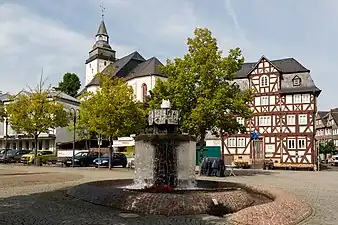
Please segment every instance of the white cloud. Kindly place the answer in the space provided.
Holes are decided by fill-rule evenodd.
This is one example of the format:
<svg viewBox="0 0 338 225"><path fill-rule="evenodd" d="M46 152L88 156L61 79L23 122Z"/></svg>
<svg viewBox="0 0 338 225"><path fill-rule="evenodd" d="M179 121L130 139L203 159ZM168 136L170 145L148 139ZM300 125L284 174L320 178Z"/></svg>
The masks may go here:
<svg viewBox="0 0 338 225"><path fill-rule="evenodd" d="M1 52L0 61L1 67L0 78L1 76L0 89L3 91L15 92L27 86L34 86L39 80L41 68L44 68L44 76L48 78L48 82L54 85L60 80L65 72L74 72L78 74L83 81L84 77L84 62L94 42L94 36L88 37L71 29L70 27L47 18L36 15L24 7L14 4L4 4L0 6L0 46ZM112 46L121 54L126 54L130 52L132 48L127 46L123 46L112 43Z"/></svg>

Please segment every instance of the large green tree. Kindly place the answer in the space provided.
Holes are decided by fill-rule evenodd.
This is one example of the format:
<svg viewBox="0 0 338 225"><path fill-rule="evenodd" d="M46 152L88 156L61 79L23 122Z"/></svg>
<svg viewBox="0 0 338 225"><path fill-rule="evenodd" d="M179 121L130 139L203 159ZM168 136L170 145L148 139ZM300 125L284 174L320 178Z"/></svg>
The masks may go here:
<svg viewBox="0 0 338 225"><path fill-rule="evenodd" d="M74 73L65 73L61 82L59 82L58 89L63 92L71 96L75 97L77 94L81 86L81 83L79 77Z"/></svg>
<svg viewBox="0 0 338 225"><path fill-rule="evenodd" d="M111 76L103 74L98 74L100 81L100 88L96 93L88 92L85 93L80 97L85 100L80 104L80 120L86 125L89 130L97 133L109 138L109 169L111 169L112 140L116 139L118 137L137 133L146 127L146 113L143 108L143 104L135 101L132 87L131 87L123 80L115 76Z"/></svg>
<svg viewBox="0 0 338 225"><path fill-rule="evenodd" d="M65 127L69 124L68 114L65 110L64 105L57 102L57 94L52 92L48 89L42 89L41 84L38 88L29 93L20 93L11 99L11 102L5 106L6 115L8 118L9 123L13 130L19 133L23 133L29 136L34 137L35 141L35 160L37 155L38 138L41 133L48 133L50 129L61 127ZM37 160L34 161L37 163Z"/></svg>
<svg viewBox="0 0 338 225"><path fill-rule="evenodd" d="M211 31L207 29L197 28L194 33L196 37L188 38L188 53L181 58L177 58L172 61L167 59L167 65L162 68L162 72L169 77L166 81L157 80L155 87L152 91L149 103L151 108L159 107L162 99L169 99L174 107L178 108L181 112L182 124L182 128L184 132L188 132L197 136L202 147L205 143L205 139L206 131L210 130L217 132L221 135L234 133L241 130L245 130L243 126L237 122L236 117L250 118L251 112L248 103L253 100L252 90L241 90L238 85L234 82L235 74L241 67L244 61L239 48L234 49L230 49L228 55L224 58L218 47L216 38L213 37Z"/></svg>

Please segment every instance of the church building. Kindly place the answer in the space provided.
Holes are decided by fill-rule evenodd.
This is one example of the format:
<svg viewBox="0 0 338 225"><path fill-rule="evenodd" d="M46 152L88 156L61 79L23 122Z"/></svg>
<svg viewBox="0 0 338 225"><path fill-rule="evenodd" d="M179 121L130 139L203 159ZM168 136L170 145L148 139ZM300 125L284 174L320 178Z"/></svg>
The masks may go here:
<svg viewBox="0 0 338 225"><path fill-rule="evenodd" d="M102 20L96 35L96 41L89 53L89 56L85 63L86 67L85 78L85 87L80 93L80 94L86 91L96 92L99 87L99 78L95 75L98 73L110 74L111 76L115 75L126 80L129 85L133 88L136 100L145 102L150 90L155 86L156 79L166 79L165 75L161 73L160 68L163 64L155 57L145 59L139 52L135 51L127 55L120 58L116 58L116 51L109 45L109 37L104 20Z"/></svg>

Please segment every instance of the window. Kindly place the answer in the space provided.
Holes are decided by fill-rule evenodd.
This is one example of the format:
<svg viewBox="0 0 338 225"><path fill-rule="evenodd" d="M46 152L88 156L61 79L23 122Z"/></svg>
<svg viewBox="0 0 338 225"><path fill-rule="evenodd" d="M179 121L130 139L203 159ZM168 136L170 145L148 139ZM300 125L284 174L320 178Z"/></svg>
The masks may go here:
<svg viewBox="0 0 338 225"><path fill-rule="evenodd" d="M244 125L245 125L244 122L244 118L238 117L236 119L239 124Z"/></svg>
<svg viewBox="0 0 338 225"><path fill-rule="evenodd" d="M297 104L302 102L301 95L299 94L295 94L294 96L293 103Z"/></svg>
<svg viewBox="0 0 338 225"><path fill-rule="evenodd" d="M237 147L245 147L245 138L238 138L237 141Z"/></svg>
<svg viewBox="0 0 338 225"><path fill-rule="evenodd" d="M302 97L302 103L310 103L310 94L303 94Z"/></svg>
<svg viewBox="0 0 338 225"><path fill-rule="evenodd" d="M297 76L296 75L293 79L293 86L300 86L301 84L301 79Z"/></svg>
<svg viewBox="0 0 338 225"><path fill-rule="evenodd" d="M89 64L89 68L91 68L91 64Z"/></svg>
<svg viewBox="0 0 338 225"><path fill-rule="evenodd" d="M295 115L287 115L287 124L290 125L295 125Z"/></svg>
<svg viewBox="0 0 338 225"><path fill-rule="evenodd" d="M306 143L305 145L306 141L305 139L298 139L298 149L305 149L306 147Z"/></svg>
<svg viewBox="0 0 338 225"><path fill-rule="evenodd" d="M299 125L306 125L307 123L307 115L299 115L299 122L298 120Z"/></svg>
<svg viewBox="0 0 338 225"><path fill-rule="evenodd" d="M269 85L269 79L268 81L269 77L267 75L263 75L262 77L261 75L260 82L260 86L263 87L268 87Z"/></svg>
<svg viewBox="0 0 338 225"><path fill-rule="evenodd" d="M107 64L107 61L104 61L104 66L108 65Z"/></svg>
<svg viewBox="0 0 338 225"><path fill-rule="evenodd" d="M260 116L259 119L259 125L262 126L270 126L271 124L271 116Z"/></svg>
<svg viewBox="0 0 338 225"><path fill-rule="evenodd" d="M268 96L261 96L261 105L269 105Z"/></svg>
<svg viewBox="0 0 338 225"><path fill-rule="evenodd" d="M143 102L146 102L147 98L147 86L144 82L142 85L142 98Z"/></svg>
<svg viewBox="0 0 338 225"><path fill-rule="evenodd" d="M236 147L236 138L228 138L227 143L228 141L228 147Z"/></svg>
<svg viewBox="0 0 338 225"><path fill-rule="evenodd" d="M92 73L94 73L94 69L92 69Z"/></svg>
<svg viewBox="0 0 338 225"><path fill-rule="evenodd" d="M296 144L295 141L296 143L295 139L288 139L288 149L295 149L296 148Z"/></svg>

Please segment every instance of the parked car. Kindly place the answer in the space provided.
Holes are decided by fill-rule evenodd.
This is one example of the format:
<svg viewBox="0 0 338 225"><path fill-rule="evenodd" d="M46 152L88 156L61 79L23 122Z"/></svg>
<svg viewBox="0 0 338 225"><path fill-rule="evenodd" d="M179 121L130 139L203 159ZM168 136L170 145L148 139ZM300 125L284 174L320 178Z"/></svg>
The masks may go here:
<svg viewBox="0 0 338 225"><path fill-rule="evenodd" d="M120 153L113 153L112 156L112 166L121 166L125 168L127 166L128 162L127 163L127 158L124 154ZM99 167L100 166L105 167L109 166L109 156L108 154L104 154L99 158L97 158L93 161L95 165L95 167Z"/></svg>
<svg viewBox="0 0 338 225"><path fill-rule="evenodd" d="M77 166L85 167L88 166L93 165L93 160L99 157L99 156L98 152L90 152L84 151L82 152L78 152L74 157L74 165ZM66 167L68 167L72 165L72 157L68 157L70 158L66 158L63 163Z"/></svg>
<svg viewBox="0 0 338 225"><path fill-rule="evenodd" d="M41 161L41 163L46 164L49 158L51 157L55 157L55 153L54 155L53 151L47 150L39 150L37 153L37 159L38 157ZM22 163L26 164L31 163L32 165L35 161L34 150L26 154L22 155L21 160Z"/></svg>
<svg viewBox="0 0 338 225"><path fill-rule="evenodd" d="M15 150L9 149L11 150L7 150L7 154L4 154L0 155L0 162L7 163L20 162L22 156L29 153L31 151L29 150Z"/></svg>
<svg viewBox="0 0 338 225"><path fill-rule="evenodd" d="M328 163L333 166L338 166L338 155L333 155L331 159L331 162Z"/></svg>

